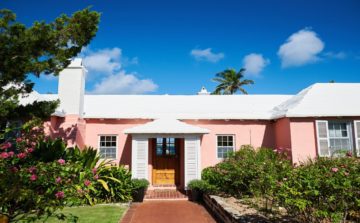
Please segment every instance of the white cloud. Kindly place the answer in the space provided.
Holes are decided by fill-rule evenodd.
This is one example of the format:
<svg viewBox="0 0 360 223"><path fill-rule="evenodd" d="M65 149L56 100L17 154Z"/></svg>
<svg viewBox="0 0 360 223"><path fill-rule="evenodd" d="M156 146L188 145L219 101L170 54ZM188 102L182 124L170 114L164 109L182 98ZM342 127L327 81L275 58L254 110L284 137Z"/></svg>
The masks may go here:
<svg viewBox="0 0 360 223"><path fill-rule="evenodd" d="M281 45L278 51L278 56L280 57L283 68L294 66L300 66L311 63L314 63L320 60L318 54L324 49L324 45L323 41L319 38L315 32L309 29L303 29L291 35L284 44Z"/></svg>
<svg viewBox="0 0 360 223"><path fill-rule="evenodd" d="M110 73L121 68L121 60L122 50L119 48L114 47L116 48L108 49L103 49L96 51L92 51L86 48L82 53L84 55L83 59L83 63L86 68L90 71L102 72L106 73Z"/></svg>
<svg viewBox="0 0 360 223"><path fill-rule="evenodd" d="M152 80L148 79L139 79L133 74L127 74L123 71L116 74L113 74L101 80L101 82L96 84L94 88L90 93L97 94L139 94L151 92L154 92L158 87Z"/></svg>
<svg viewBox="0 0 360 223"><path fill-rule="evenodd" d="M89 91L89 93L96 94L141 94L155 91L159 87L150 79L141 79L137 77L135 73L127 73L122 67L133 64L138 64L138 58L136 57L130 59L122 55L122 50L116 47L109 49L102 49L95 51L88 49L84 49L81 54L83 58L83 63L87 70L88 70L87 79L96 82L93 89Z"/></svg>
<svg viewBox="0 0 360 223"><path fill-rule="evenodd" d="M346 53L341 51L342 52L330 52L332 51L324 53L324 56L331 59L345 59L347 57Z"/></svg>
<svg viewBox="0 0 360 223"><path fill-rule="evenodd" d="M224 53L213 53L211 48L206 48L208 49L202 49L204 50L199 49L195 49L191 50L190 55L193 56L196 60L201 61L206 61L210 62L215 63L219 61L224 58Z"/></svg>
<svg viewBox="0 0 360 223"><path fill-rule="evenodd" d="M262 54L251 53L251 54L246 55L243 60L243 65L246 70L246 74L255 76L259 76L259 75L266 66L270 64L270 60L265 58L264 58Z"/></svg>

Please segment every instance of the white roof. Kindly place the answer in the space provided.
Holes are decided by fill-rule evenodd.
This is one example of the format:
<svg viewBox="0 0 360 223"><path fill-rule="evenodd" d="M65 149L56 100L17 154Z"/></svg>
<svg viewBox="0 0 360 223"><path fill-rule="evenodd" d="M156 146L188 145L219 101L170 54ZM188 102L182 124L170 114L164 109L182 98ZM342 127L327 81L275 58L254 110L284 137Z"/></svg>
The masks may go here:
<svg viewBox="0 0 360 223"><path fill-rule="evenodd" d="M130 119L134 118L145 119L174 118L172 119L271 119L272 109L276 106L290 98L292 96L286 95L195 95L190 95L186 96L182 95L86 95L84 101L84 118L117 118Z"/></svg>
<svg viewBox="0 0 360 223"><path fill-rule="evenodd" d="M125 130L124 133L127 134L205 134L209 133L209 130L188 124L175 119L172 119L164 118L162 119L158 119L148 123L130 128Z"/></svg>
<svg viewBox="0 0 360 223"><path fill-rule="evenodd" d="M317 117L360 116L360 83L319 83L310 86L296 95L85 95L84 100L84 118L154 119L177 119L181 120L188 119L255 119L269 120L276 119L283 117ZM45 101L58 99L58 95L54 94L39 94L34 91L24 98L20 97L20 104L27 104L35 101ZM54 115L61 116L65 115L60 106L57 110Z"/></svg>
<svg viewBox="0 0 360 223"><path fill-rule="evenodd" d="M274 107L273 117L274 119L282 117L317 117L360 116L360 83L317 83L303 90L298 94L278 106Z"/></svg>

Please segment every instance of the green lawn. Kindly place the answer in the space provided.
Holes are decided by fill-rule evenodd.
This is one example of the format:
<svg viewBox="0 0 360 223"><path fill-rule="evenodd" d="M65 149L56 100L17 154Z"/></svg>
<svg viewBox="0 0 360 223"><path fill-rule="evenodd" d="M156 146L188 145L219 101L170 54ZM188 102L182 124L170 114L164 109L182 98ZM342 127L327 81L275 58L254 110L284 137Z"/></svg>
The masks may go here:
<svg viewBox="0 0 360 223"><path fill-rule="evenodd" d="M96 206L74 207L69 208L65 208L60 212L62 213L66 215L67 215L71 214L76 216L79 217L78 222L79 223L118 223L121 217L123 216L127 209L127 207L118 205L96 205ZM67 221L61 221L55 218L50 218L45 221L48 223L52 223L65 222ZM42 221L37 221L37 223L44 222Z"/></svg>

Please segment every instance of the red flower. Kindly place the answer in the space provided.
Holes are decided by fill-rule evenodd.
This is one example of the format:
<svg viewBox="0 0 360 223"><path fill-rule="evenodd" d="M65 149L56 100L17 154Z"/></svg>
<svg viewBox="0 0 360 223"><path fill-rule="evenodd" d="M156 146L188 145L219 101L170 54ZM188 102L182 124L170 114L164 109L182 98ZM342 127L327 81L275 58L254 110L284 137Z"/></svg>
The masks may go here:
<svg viewBox="0 0 360 223"><path fill-rule="evenodd" d="M9 157L13 157L14 156L14 152L13 151L9 151L11 152L8 152Z"/></svg>
<svg viewBox="0 0 360 223"><path fill-rule="evenodd" d="M348 151L346 154L347 157L352 157L352 155L353 155L351 151Z"/></svg>
<svg viewBox="0 0 360 223"><path fill-rule="evenodd" d="M36 181L38 177L36 176L38 175L32 174L30 177L31 182L32 181Z"/></svg>
<svg viewBox="0 0 360 223"><path fill-rule="evenodd" d="M93 167L92 172L94 175L97 173L97 169L95 168L94 169Z"/></svg>
<svg viewBox="0 0 360 223"><path fill-rule="evenodd" d="M337 171L338 173L338 168L334 167L330 169L332 170L331 171L336 173Z"/></svg>
<svg viewBox="0 0 360 223"><path fill-rule="evenodd" d="M31 153L35 150L32 148L28 148L27 151L29 153Z"/></svg>
<svg viewBox="0 0 360 223"><path fill-rule="evenodd" d="M23 138L19 137L17 139L16 137L16 142L19 143L23 140L21 139Z"/></svg>
<svg viewBox="0 0 360 223"><path fill-rule="evenodd" d="M57 161L60 165L64 165L65 164L65 160L64 159L60 159Z"/></svg>
<svg viewBox="0 0 360 223"><path fill-rule="evenodd" d="M16 156L21 159L22 159L26 157L26 154L24 153L20 153Z"/></svg>
<svg viewBox="0 0 360 223"><path fill-rule="evenodd" d="M85 180L84 183L84 185L88 187L89 186L91 185L91 181L87 180Z"/></svg>
<svg viewBox="0 0 360 223"><path fill-rule="evenodd" d="M64 197L64 192L60 191L56 193L55 196L57 199L63 199Z"/></svg>
<svg viewBox="0 0 360 223"><path fill-rule="evenodd" d="M9 157L9 154L6 152L2 152L0 155L1 158L5 159Z"/></svg>

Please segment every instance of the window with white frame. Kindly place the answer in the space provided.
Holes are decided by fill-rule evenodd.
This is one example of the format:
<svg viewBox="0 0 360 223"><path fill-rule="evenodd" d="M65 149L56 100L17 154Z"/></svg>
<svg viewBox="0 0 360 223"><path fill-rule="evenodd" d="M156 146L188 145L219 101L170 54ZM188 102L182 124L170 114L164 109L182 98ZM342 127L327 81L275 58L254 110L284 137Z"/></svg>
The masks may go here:
<svg viewBox="0 0 360 223"><path fill-rule="evenodd" d="M350 122L338 121L328 121L329 141L330 145L329 146L330 150L330 154L333 154L340 151L352 151L352 140L351 127Z"/></svg>
<svg viewBox="0 0 360 223"><path fill-rule="evenodd" d="M226 158L229 152L233 152L234 150L234 136L232 135L217 135L217 157L220 158Z"/></svg>
<svg viewBox="0 0 360 223"><path fill-rule="evenodd" d="M116 159L117 141L117 136L115 135L101 135L100 138L100 148L99 146L100 157L104 159Z"/></svg>

